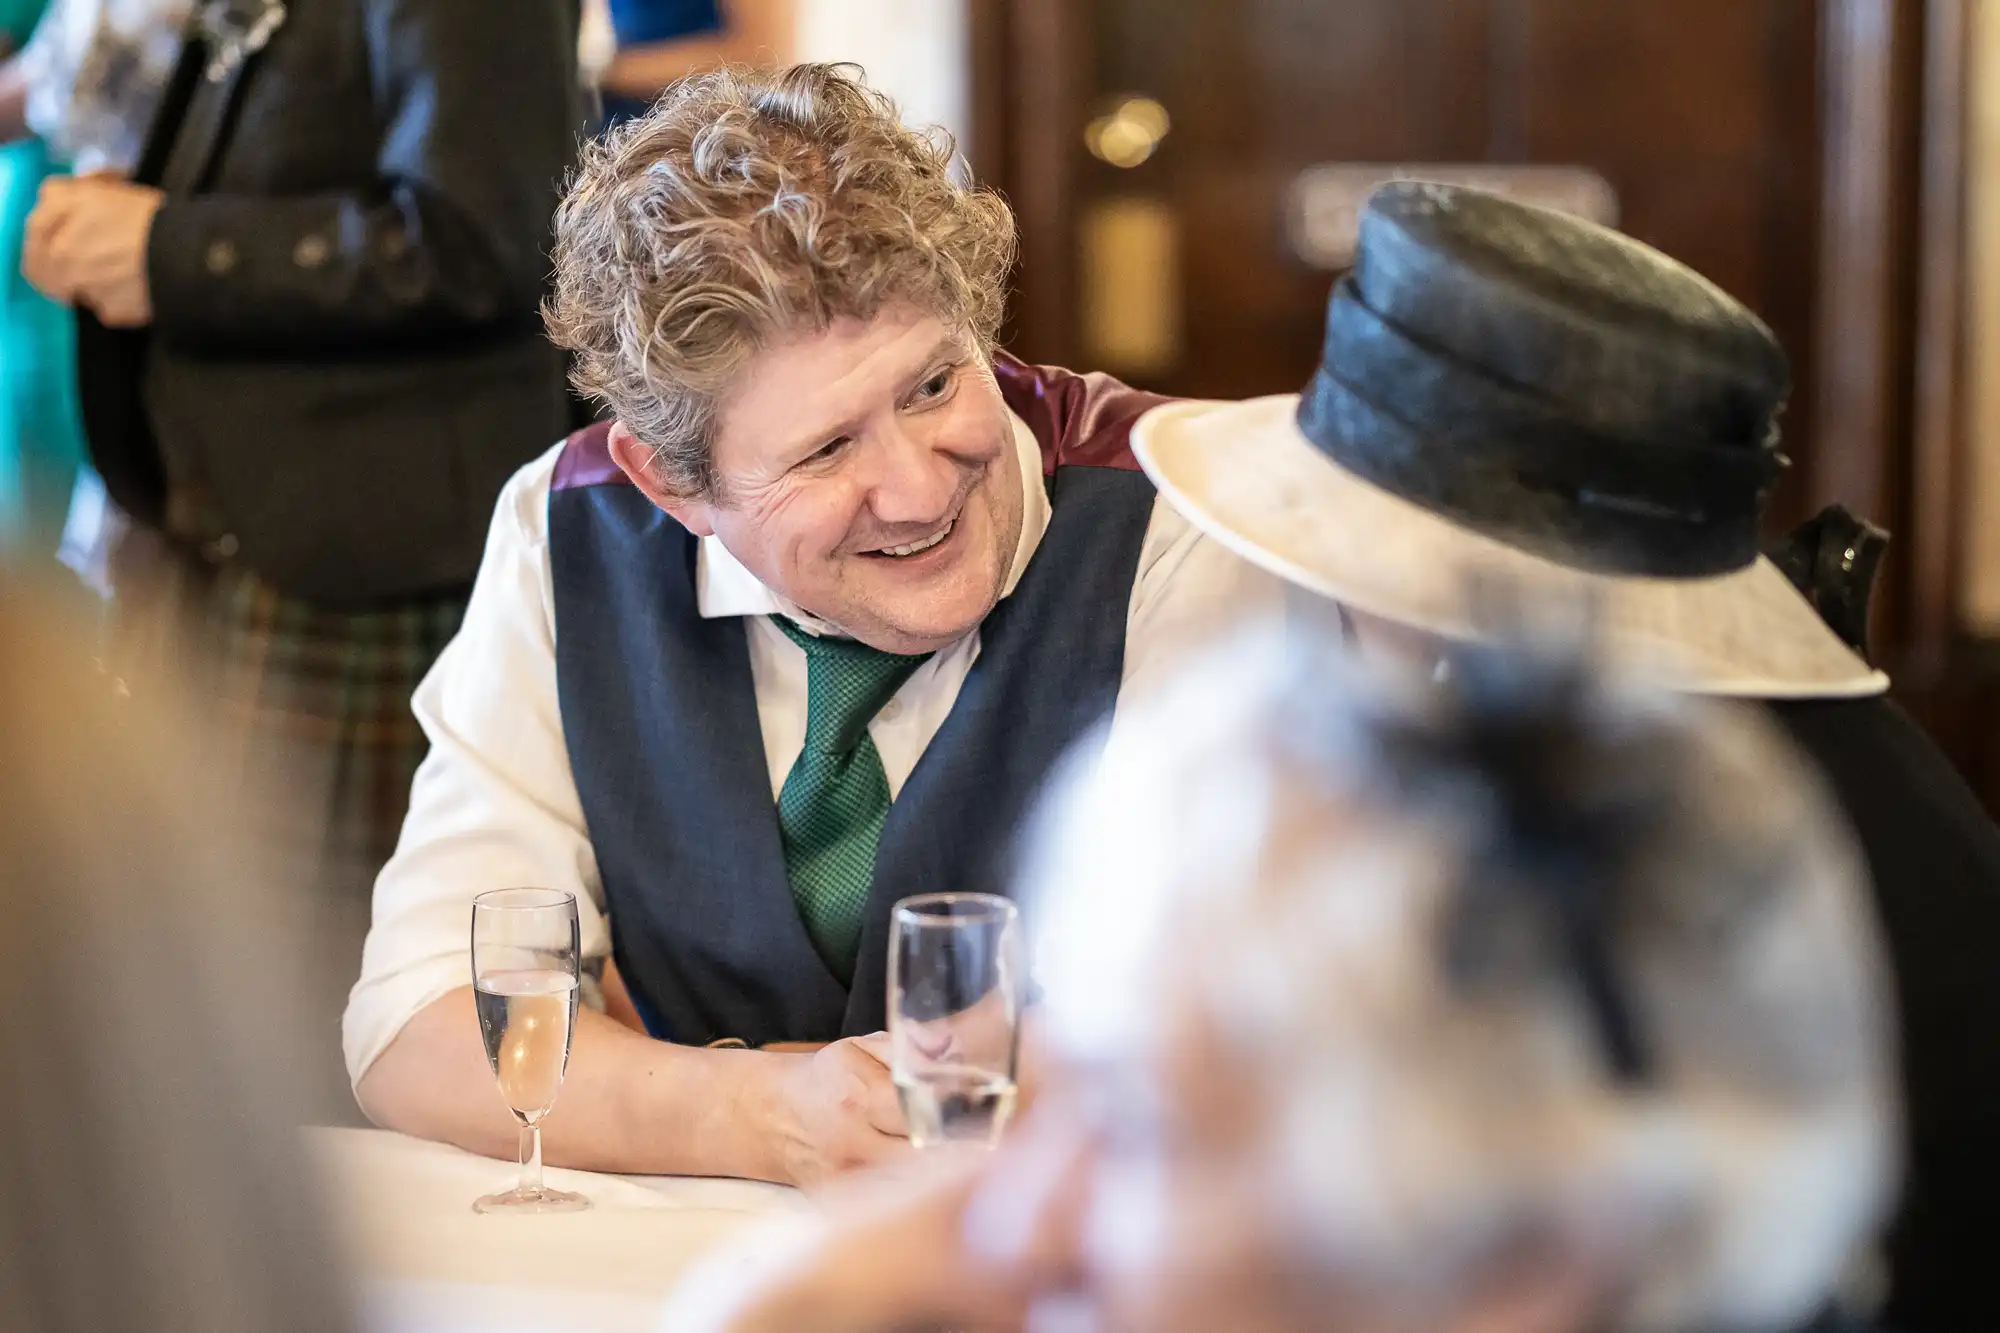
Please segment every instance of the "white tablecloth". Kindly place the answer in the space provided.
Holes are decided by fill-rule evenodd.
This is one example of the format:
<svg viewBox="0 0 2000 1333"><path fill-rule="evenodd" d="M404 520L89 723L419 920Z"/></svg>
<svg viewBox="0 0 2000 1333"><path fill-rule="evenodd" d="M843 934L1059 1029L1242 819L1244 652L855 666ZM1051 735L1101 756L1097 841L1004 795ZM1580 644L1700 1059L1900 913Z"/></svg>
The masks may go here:
<svg viewBox="0 0 2000 1333"><path fill-rule="evenodd" d="M581 1214L517 1217L476 1215L471 1200L514 1183L515 1166L379 1130L313 1129L305 1132L360 1269L367 1327L388 1333L648 1333L655 1328L662 1297L693 1261L725 1241L741 1241L746 1264L757 1257L755 1227L779 1213L810 1208L800 1195L783 1187L742 1181L608 1176L550 1169L548 1184L588 1195L596 1206Z"/></svg>

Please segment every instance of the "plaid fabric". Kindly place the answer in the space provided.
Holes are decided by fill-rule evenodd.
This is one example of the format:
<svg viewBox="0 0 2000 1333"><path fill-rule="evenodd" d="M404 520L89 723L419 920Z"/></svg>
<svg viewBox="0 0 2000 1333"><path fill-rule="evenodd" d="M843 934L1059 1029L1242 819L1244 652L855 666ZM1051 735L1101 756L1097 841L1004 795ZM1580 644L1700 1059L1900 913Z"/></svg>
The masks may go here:
<svg viewBox="0 0 2000 1333"><path fill-rule="evenodd" d="M414 688L458 628L465 606L464 592L430 594L354 609L327 607L284 594L244 567L205 559L197 548L137 529L126 537L116 558L114 602L106 666L129 689L141 689L168 672L192 677L196 695L211 709L206 735L219 748L222 771L238 779L258 817L252 834L277 865L289 868L364 930L374 877L394 848L426 742L408 706Z"/></svg>
<svg viewBox="0 0 2000 1333"><path fill-rule="evenodd" d="M226 566L209 582L199 610L220 736L237 748L237 769L250 784L282 783L287 796L269 837L286 864L316 868L323 887L338 900L369 901L375 876L394 849L408 805L411 781L428 745L410 710L411 693L458 628L466 605L464 593L424 595L356 611L328 608L287 596L246 570Z"/></svg>
<svg viewBox="0 0 2000 1333"><path fill-rule="evenodd" d="M460 624L464 593L432 594L354 610L326 607L285 595L247 570L219 558L218 545L173 538L119 520L106 526L102 555L114 592L102 665L120 690L136 694L179 683L207 713L199 735L219 752L205 757L240 786L237 798L214 815L253 845L279 893L300 892L301 926L315 943L315 973L299 981L324 1043L308 1057L332 1090L315 1119L332 1124L365 1124L348 1096L338 1034L347 993L356 978L371 915L373 880L398 839L413 775L427 744L408 707L413 689Z"/></svg>

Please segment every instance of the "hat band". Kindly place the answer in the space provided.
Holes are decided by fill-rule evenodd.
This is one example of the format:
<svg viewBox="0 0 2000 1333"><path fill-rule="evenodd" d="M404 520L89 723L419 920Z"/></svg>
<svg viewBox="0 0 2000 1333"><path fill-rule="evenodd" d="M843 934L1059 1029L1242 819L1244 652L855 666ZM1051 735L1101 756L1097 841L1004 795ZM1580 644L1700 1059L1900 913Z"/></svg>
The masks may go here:
<svg viewBox="0 0 2000 1333"><path fill-rule="evenodd" d="M1745 568L1756 560L1763 500L1787 462L1776 447L1776 432L1749 444L1636 440L1593 429L1561 404L1501 380L1421 342L1368 307L1345 279L1330 306L1322 365L1301 399L1297 424L1310 441L1339 465L1392 494L1481 533L1574 568L1601 574L1704 578Z"/></svg>

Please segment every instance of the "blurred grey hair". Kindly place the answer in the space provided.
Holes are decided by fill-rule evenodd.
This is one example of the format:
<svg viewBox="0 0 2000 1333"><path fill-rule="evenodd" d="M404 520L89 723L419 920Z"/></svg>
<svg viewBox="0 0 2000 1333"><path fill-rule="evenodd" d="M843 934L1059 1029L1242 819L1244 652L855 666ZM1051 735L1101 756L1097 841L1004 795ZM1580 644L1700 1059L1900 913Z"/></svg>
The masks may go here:
<svg viewBox="0 0 2000 1333"><path fill-rule="evenodd" d="M0 805L0 1053L9 1093L0 1147L0 1333L345 1333L350 1298L297 1137L330 1034L312 1042L293 1000L310 976L282 886L259 878L214 830L234 809L197 763L198 738L149 703L116 701L84 649L88 631L29 608L19 587L0 580L0 757L9 795Z"/></svg>
<svg viewBox="0 0 2000 1333"><path fill-rule="evenodd" d="M1755 711L1590 684L1575 742L1594 762L1647 768L1656 818L1635 830L1606 944L1647 1033L1654 1066L1649 1082L1611 1076L1574 977L1537 941L1533 910L1481 918L1506 966L1475 986L1452 967L1450 946L1481 836L1471 804L1417 800L1385 779L1379 753L1391 726L1450 740L1438 690L1370 677L1295 625L1292 634L1244 635L1120 714L1102 758L1075 760L1047 802L1026 862L1051 1039L1083 1061L1146 1058L1190 1020L1215 1033L1267 1114L1262 1172L1308 1267L1414 1302L1465 1289L1525 1239L1556 1234L1607 1249L1625 1283L1604 1327L1632 1333L1787 1328L1832 1295L1885 1213L1894 1174L1895 1117L1886 992L1857 852L1816 777Z"/></svg>

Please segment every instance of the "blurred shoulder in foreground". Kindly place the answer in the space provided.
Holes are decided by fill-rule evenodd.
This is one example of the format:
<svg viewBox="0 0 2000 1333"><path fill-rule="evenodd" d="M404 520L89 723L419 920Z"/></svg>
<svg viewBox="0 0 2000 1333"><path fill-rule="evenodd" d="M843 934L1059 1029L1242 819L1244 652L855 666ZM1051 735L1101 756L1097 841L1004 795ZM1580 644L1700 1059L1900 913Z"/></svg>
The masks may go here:
<svg viewBox="0 0 2000 1333"><path fill-rule="evenodd" d="M92 660L87 626L58 614L37 591L0 581L0 763L9 795L0 806L0 1063L8 1079L8 1132L0 1138L0 1330L45 1333L242 1333L280 1328L325 1333L349 1328L348 1295L297 1140L316 1066L294 999L306 970L296 933L303 921L215 828L223 821L193 737L169 702L118 698Z"/></svg>

